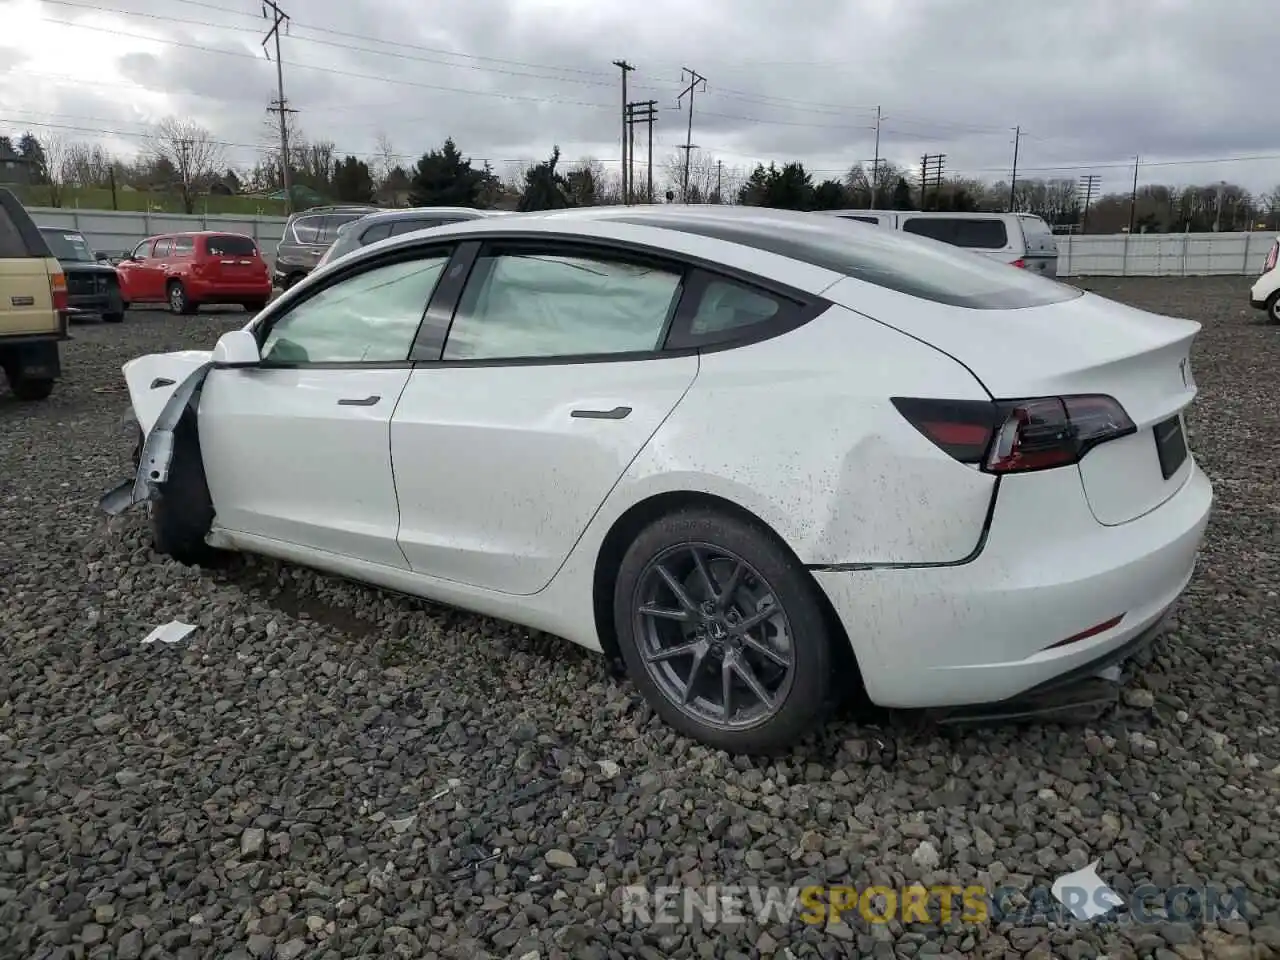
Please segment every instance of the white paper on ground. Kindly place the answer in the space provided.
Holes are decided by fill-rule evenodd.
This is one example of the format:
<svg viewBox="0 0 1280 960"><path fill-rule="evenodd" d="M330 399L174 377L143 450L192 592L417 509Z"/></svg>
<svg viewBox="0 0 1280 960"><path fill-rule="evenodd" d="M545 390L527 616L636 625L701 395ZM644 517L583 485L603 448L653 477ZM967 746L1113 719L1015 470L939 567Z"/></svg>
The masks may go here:
<svg viewBox="0 0 1280 960"><path fill-rule="evenodd" d="M1089 920L1106 914L1125 903L1123 898L1098 877L1097 868L1100 861L1096 860L1084 868L1064 875L1055 881L1051 889L1054 896L1069 909L1078 920Z"/></svg>
<svg viewBox="0 0 1280 960"><path fill-rule="evenodd" d="M190 625L175 620L156 628L141 641L144 645L157 642L170 643L180 642L196 629L195 625Z"/></svg>

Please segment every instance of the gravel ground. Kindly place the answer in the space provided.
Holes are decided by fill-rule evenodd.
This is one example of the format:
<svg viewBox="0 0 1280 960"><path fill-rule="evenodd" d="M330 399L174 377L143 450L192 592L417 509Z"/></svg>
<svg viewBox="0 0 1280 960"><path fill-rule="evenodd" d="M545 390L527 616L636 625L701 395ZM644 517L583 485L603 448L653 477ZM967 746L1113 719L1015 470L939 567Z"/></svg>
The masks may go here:
<svg viewBox="0 0 1280 960"><path fill-rule="evenodd" d="M597 658L556 639L257 559L214 572L182 568L149 552L141 510L107 523L95 500L127 470L129 443L116 424L126 401L119 365L135 354L204 345L245 318L239 313L182 318L135 310L123 326L82 325L64 353L67 376L49 403L23 407L0 395L0 957L311 957L604 958L892 956L1247 958L1280 954L1280 552L1274 482L1280 463L1280 333L1246 308L1244 279L1097 281L1098 292L1205 323L1193 366L1203 392L1193 417L1193 446L1219 495L1201 567L1172 635L1126 689L1125 705L1091 726L1029 725L940 732L910 718L836 719L820 738L781 761L754 762L713 752L672 735ZM1213 924L960 926L776 923L644 928L623 918L622 884L980 883L1040 886L1097 858L1101 876L1123 893L1139 885L1210 882L1249 891L1243 918ZM200 628L180 646L139 645L151 627L177 617Z"/></svg>

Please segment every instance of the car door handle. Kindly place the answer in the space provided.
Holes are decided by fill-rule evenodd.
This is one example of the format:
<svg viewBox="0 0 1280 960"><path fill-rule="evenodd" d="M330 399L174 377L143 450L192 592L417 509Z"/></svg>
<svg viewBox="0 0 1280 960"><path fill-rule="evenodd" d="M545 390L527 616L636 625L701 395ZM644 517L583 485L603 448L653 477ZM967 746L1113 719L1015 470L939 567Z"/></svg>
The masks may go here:
<svg viewBox="0 0 1280 960"><path fill-rule="evenodd" d="M376 405L381 399L379 395L373 395L362 399L352 398L343 398L338 400L339 405L357 406L366 407Z"/></svg>
<svg viewBox="0 0 1280 960"><path fill-rule="evenodd" d="M571 412L571 417L576 418L619 420L624 419L632 412L632 408L628 406L618 406L610 410L576 409Z"/></svg>

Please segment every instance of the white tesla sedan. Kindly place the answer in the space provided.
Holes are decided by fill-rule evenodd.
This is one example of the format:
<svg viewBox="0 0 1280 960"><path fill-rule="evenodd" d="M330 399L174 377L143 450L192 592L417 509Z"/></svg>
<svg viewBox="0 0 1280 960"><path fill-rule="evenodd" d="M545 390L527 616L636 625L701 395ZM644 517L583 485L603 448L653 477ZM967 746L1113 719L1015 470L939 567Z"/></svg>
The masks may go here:
<svg viewBox="0 0 1280 960"><path fill-rule="evenodd" d="M835 695L858 687L876 704L910 709L1009 703L1099 672L1153 636L1191 577L1211 506L1212 488L1187 449L1182 414L1196 395L1188 355L1199 324L1144 312L924 239L804 214L748 208L627 207L484 219L391 238L329 263L208 351L141 356L123 367L143 443L137 475L103 498L108 513L147 501L158 551L194 563L216 550L252 551L541 629L611 655L671 726L728 751L760 752L787 746L812 728Z"/></svg>

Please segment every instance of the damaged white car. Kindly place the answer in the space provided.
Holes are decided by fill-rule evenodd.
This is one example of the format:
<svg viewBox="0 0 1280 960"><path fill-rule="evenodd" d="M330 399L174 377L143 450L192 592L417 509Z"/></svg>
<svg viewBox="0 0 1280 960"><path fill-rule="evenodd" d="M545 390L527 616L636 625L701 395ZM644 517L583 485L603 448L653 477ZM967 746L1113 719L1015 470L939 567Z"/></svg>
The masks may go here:
<svg viewBox="0 0 1280 960"><path fill-rule="evenodd" d="M1153 637L1192 575L1213 494L1187 447L1181 415L1197 394L1188 355L1199 324L1144 313L931 241L799 213L672 207L588 210L472 221L387 239L325 266L209 351L143 356L124 366L142 443L137 474L102 500L109 513L148 502L158 551L195 563L220 550L253 551L523 624L608 653L674 727L715 747L753 753L787 746L813 728L830 702L853 690L884 706L1034 712L1035 698L1054 693L1061 702Z"/></svg>

